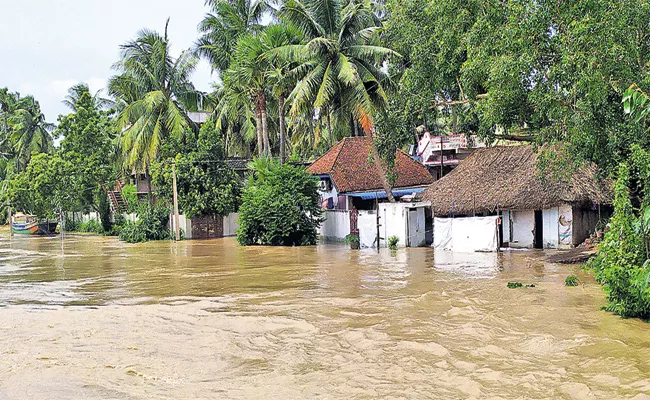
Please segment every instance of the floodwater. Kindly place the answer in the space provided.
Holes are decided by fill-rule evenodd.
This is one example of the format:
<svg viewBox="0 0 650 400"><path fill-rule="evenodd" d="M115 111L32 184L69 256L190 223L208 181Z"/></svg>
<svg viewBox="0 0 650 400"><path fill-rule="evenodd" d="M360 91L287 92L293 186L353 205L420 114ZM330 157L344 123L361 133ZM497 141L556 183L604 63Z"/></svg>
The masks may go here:
<svg viewBox="0 0 650 400"><path fill-rule="evenodd" d="M602 291L589 275L578 272L585 285L569 289L562 284L573 268L545 263L545 252L513 251L500 254L448 254L423 248L396 251L351 251L340 245L322 245L305 248L241 248L233 239L128 245L111 238L84 236L9 239L5 232L0 238L0 399L426 399L648 399L650 392L650 325L635 319L624 320L598 309L604 304ZM536 284L534 288L506 289L509 280Z"/></svg>

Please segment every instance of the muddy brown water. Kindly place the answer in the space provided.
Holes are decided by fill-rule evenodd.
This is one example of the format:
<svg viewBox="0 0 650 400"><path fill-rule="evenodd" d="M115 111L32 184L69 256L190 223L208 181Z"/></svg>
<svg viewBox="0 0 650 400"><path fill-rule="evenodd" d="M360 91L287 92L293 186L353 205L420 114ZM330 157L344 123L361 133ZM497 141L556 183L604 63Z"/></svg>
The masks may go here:
<svg viewBox="0 0 650 400"><path fill-rule="evenodd" d="M650 325L635 319L624 320L598 309L604 304L602 291L588 274L577 272L585 285L567 289L562 283L573 267L545 263L546 252L512 251L501 254L449 254L425 248L391 251L350 251L340 244L300 248L242 248L232 239L127 245L115 239L90 236L9 239L6 233L0 235L0 399L401 399L590 399L643 399L650 391ZM509 280L535 283L536 288L506 289Z"/></svg>

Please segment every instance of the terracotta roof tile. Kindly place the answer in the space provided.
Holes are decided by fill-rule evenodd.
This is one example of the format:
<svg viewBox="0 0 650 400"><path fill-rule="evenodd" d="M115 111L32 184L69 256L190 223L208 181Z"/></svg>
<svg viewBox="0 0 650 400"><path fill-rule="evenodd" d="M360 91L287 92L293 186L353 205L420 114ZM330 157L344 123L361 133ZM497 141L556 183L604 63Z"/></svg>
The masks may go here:
<svg viewBox="0 0 650 400"><path fill-rule="evenodd" d="M371 152L371 137L348 137L337 143L324 155L313 163L308 169L311 174L318 175L329 175L337 189L341 193L357 192L383 189L380 177L372 161ZM398 150L396 154L397 181L394 189L430 185L434 180L425 166L414 160L405 152Z"/></svg>

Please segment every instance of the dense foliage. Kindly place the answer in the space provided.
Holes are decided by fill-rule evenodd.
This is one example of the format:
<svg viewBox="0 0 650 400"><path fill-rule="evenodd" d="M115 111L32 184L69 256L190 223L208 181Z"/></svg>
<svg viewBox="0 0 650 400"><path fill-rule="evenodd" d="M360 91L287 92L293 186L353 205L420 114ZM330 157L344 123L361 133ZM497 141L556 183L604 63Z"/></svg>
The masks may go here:
<svg viewBox="0 0 650 400"><path fill-rule="evenodd" d="M13 171L6 178L7 189L1 196L16 209L43 218L56 216L60 210L73 211L91 209L105 215L102 221L109 221L105 185L114 177L114 168L111 162L112 148L112 141L115 136L115 129L111 122L109 113L100 110L97 100L86 90L78 89L74 105L75 112L59 118L59 124L54 134L61 139L60 147L47 153L34 153L30 158L24 170Z"/></svg>
<svg viewBox="0 0 650 400"><path fill-rule="evenodd" d="M4 201L12 204L17 210L43 218L58 218L60 210L68 210L74 207L75 202L74 193L68 189L74 185L75 177L69 174L73 166L58 155L51 155L42 153L33 156L25 171L16 174L7 182L7 186L2 195Z"/></svg>
<svg viewBox="0 0 650 400"><path fill-rule="evenodd" d="M271 245L275 246L312 245L316 243L318 227L322 221L316 180L302 168L286 164L282 165L278 163L261 157L253 163L253 173L244 192L240 209L239 222L240 226L237 232L237 239L241 245Z"/></svg>
<svg viewBox="0 0 650 400"><path fill-rule="evenodd" d="M124 241L131 243L135 243L144 242L152 240L159 240L170 239L171 234L168 227L169 213L169 209L162 205L158 204L154 206L148 205L143 205L137 213L137 221L127 221L121 228L119 234L119 238Z"/></svg>
<svg viewBox="0 0 650 400"><path fill-rule="evenodd" d="M620 100L625 89L635 81L644 88L649 82L650 48L646 39L650 33L650 3L645 0L593 0L576 2L552 1L527 1L503 2L498 0L442 1L420 0L391 0L386 3L388 16L385 22L385 44L405 56L402 65L392 65L400 76L400 89L379 129L379 134L400 136L395 142L412 140L414 127L422 125L435 132L475 133L488 138L523 135L541 143L560 142L570 150L571 158L595 161L607 172L616 172L617 164L629 157L631 144L636 143L647 148L650 138L638 124L625 118Z"/></svg>
<svg viewBox="0 0 650 400"><path fill-rule="evenodd" d="M603 283L609 302L605 309L623 316L650 318L650 261L649 244L650 234L650 208L648 202L649 198L644 195L640 208L634 208L630 193L631 178L643 182L645 192L650 189L647 171L650 167L650 155L636 146L634 159L642 162L632 168L626 163L621 164L615 188L614 212L597 255L589 264L596 270L596 278Z"/></svg>
<svg viewBox="0 0 650 400"><path fill-rule="evenodd" d="M153 184L159 188L158 196L171 204L172 198L172 163L175 163L178 186L179 205L181 212L189 217L200 215L226 215L237 210L239 203L241 188L239 178L226 162L220 133L215 128L214 121L208 121L202 127L197 139L190 138L175 157L164 159L153 168Z"/></svg>

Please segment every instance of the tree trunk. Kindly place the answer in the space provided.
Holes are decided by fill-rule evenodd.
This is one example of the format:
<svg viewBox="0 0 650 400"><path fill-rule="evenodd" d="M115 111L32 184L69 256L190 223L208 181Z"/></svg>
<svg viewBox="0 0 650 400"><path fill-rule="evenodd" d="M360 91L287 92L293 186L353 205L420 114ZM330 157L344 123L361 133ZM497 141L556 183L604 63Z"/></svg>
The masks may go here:
<svg viewBox="0 0 650 400"><path fill-rule="evenodd" d="M279 95L278 104L279 125L280 135L280 159L281 163L284 163L286 156L286 131L285 122L284 109L285 99L283 94Z"/></svg>
<svg viewBox="0 0 650 400"><path fill-rule="evenodd" d="M351 119L353 127L354 136L357 137L359 136L358 128L358 124L354 117L352 114Z"/></svg>
<svg viewBox="0 0 650 400"><path fill-rule="evenodd" d="M382 161L375 143L372 130L367 133L371 142L371 151L376 168L381 180L384 189L387 195L388 201L395 204L396 201L392 193L392 189L390 184L387 179L386 172L384 165Z"/></svg>
<svg viewBox="0 0 650 400"><path fill-rule="evenodd" d="M264 152L267 156L271 157L271 149L269 137L266 108L266 103L265 94L262 93L260 96L260 100L262 125L262 129L264 145Z"/></svg>
<svg viewBox="0 0 650 400"><path fill-rule="evenodd" d="M329 106L326 110L327 120L328 129L329 147L331 148L333 145L333 133L331 123L331 119L330 115Z"/></svg>
<svg viewBox="0 0 650 400"><path fill-rule="evenodd" d="M258 156L261 157L263 153L263 139L262 124L262 120L261 113L259 109L256 104L255 115L256 121L257 143Z"/></svg>

